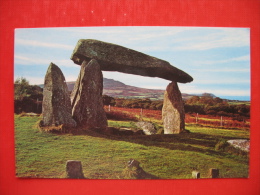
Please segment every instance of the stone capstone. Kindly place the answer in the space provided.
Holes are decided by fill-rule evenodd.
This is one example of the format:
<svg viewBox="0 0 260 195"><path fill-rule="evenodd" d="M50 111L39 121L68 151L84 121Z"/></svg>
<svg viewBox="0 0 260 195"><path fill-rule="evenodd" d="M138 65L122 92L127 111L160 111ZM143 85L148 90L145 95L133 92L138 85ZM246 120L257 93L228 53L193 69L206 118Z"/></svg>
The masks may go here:
<svg viewBox="0 0 260 195"><path fill-rule="evenodd" d="M167 87L165 92L164 95L164 99L162 111L162 117L164 128L164 134L178 134L184 131L185 129L185 114L184 107L181 94L179 90L178 86L176 82L171 82Z"/></svg>
<svg viewBox="0 0 260 195"><path fill-rule="evenodd" d="M89 130L93 129L98 130L105 130L107 127L107 118L103 106L102 92L103 88L103 78L101 70L99 65L97 61L93 59L89 62L85 61L82 63L80 73L76 82L73 90L71 94L72 110L72 115L77 123L77 125L85 130Z"/></svg>
<svg viewBox="0 0 260 195"><path fill-rule="evenodd" d="M62 72L58 66L52 63L49 66L45 76L44 86L43 93L42 113L43 115L43 126L53 126L64 125L70 127L75 127L76 123L71 114L72 110L68 90L63 73Z"/></svg>
<svg viewBox="0 0 260 195"><path fill-rule="evenodd" d="M135 123L137 127L141 128L143 131L145 135L149 135L156 134L157 132L157 130L156 130L154 125L150 122L140 121L142 122L139 122Z"/></svg>
<svg viewBox="0 0 260 195"><path fill-rule="evenodd" d="M109 43L96 40L88 39L80 39L77 44L72 54L71 58L76 64L81 65L84 60L89 61L93 59L97 60L100 66L101 70L108 71L116 71L131 74L153 77L157 77L172 81L178 82L185 83L193 81L193 79L190 75L183 71L173 66L168 62L145 54L131 49L114 44Z"/></svg>

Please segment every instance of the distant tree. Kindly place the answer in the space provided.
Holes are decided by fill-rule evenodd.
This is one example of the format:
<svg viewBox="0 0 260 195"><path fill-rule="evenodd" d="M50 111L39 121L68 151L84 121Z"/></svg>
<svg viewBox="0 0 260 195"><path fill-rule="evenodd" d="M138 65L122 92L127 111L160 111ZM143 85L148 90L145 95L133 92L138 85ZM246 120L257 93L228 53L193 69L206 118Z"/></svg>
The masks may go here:
<svg viewBox="0 0 260 195"><path fill-rule="evenodd" d="M187 104L198 104L200 100L200 97L197 96L193 96L187 100L186 103Z"/></svg>
<svg viewBox="0 0 260 195"><path fill-rule="evenodd" d="M214 105L214 101L212 96L206 95L204 97L203 95L200 99L200 103L203 104L208 105L209 106Z"/></svg>
<svg viewBox="0 0 260 195"><path fill-rule="evenodd" d="M102 96L103 100L103 104L105 105L109 105L114 106L116 103L115 99L113 97L106 95L104 95Z"/></svg>
<svg viewBox="0 0 260 195"><path fill-rule="evenodd" d="M219 103L223 103L223 100L221 98L217 97L215 98L214 99L214 103L219 104Z"/></svg>
<svg viewBox="0 0 260 195"><path fill-rule="evenodd" d="M206 113L207 115L211 115L216 116L217 112L216 111L211 109L212 110L208 110Z"/></svg>
<svg viewBox="0 0 260 195"><path fill-rule="evenodd" d="M29 96L29 90L30 90L29 88L30 84L29 86L29 81L24 78L25 77L20 77L15 80L14 87L14 96L15 100L21 100L25 97Z"/></svg>
<svg viewBox="0 0 260 195"><path fill-rule="evenodd" d="M14 83L14 99L15 99L14 103L14 107L15 113L26 112L32 112L41 113L43 94L43 89L40 87L36 85L30 85L28 80L26 78L20 77L21 78L17 78Z"/></svg>
<svg viewBox="0 0 260 195"><path fill-rule="evenodd" d="M115 101L116 102L115 105L117 107L123 107L123 106L125 99L123 98L116 98Z"/></svg>
<svg viewBox="0 0 260 195"><path fill-rule="evenodd" d="M158 110L162 110L163 104L163 102L158 102L156 106L157 111Z"/></svg>

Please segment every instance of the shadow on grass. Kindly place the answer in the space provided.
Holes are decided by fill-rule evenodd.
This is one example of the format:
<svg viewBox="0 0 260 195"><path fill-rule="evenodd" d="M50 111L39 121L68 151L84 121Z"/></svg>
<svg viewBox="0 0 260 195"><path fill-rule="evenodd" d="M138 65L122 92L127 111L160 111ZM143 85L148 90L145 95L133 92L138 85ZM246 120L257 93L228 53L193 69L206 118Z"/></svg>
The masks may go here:
<svg viewBox="0 0 260 195"><path fill-rule="evenodd" d="M74 136L81 135L86 135L96 137L100 137L112 140L123 141L139 144L146 146L160 147L172 150L179 150L186 151L197 152L205 154L212 156L226 156L227 154L221 151L216 151L215 146L219 140L224 139L228 140L231 139L236 139L236 137L225 136L211 135L199 133L187 133L177 134L145 135L125 134L117 135L109 133L104 132L86 131L78 131L73 133Z"/></svg>

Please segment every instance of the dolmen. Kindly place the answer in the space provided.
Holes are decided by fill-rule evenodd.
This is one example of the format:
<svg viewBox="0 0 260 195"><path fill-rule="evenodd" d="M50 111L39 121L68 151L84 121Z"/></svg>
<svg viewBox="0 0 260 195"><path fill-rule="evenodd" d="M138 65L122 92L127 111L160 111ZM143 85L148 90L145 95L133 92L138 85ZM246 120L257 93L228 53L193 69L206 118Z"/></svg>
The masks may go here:
<svg viewBox="0 0 260 195"><path fill-rule="evenodd" d="M164 133L169 134L180 133L185 130L185 122L184 124L185 114L181 94L178 87L178 82L183 83L188 83L193 81L193 78L185 72L173 66L168 62L145 54L122 46L97 40L89 39L80 39L76 45L71 56L71 60L76 64L82 66L76 83L70 97L71 101L71 114L72 118L81 129L99 131L106 130L107 126L107 120L102 101L103 81L102 71L116 71L124 73L145 76L162 78L170 81L170 84L168 85L164 95L164 103L162 112L164 127ZM47 106L51 104L43 104ZM44 110L52 110L48 108Z"/></svg>
<svg viewBox="0 0 260 195"><path fill-rule="evenodd" d="M116 71L124 73L153 77L157 77L168 80L183 83L187 83L193 81L193 79L190 75L179 69L173 66L168 62L145 54L131 49L114 44L91 39L82 39L78 41L78 42L72 54L71 59L75 64L81 65L84 60L89 61L93 59L97 60L100 66L101 70L106 71Z"/></svg>

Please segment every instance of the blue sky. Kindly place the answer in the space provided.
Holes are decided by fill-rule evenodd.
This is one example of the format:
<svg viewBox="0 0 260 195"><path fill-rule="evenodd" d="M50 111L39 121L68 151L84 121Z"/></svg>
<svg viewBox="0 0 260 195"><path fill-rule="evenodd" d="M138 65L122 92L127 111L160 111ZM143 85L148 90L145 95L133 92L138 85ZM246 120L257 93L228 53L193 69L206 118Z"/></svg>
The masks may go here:
<svg viewBox="0 0 260 195"><path fill-rule="evenodd" d="M219 97L236 96L250 96L250 28L222 28L200 27L78 27L73 28L37 28L15 29L15 48L14 59L15 65L14 74L14 78L23 77L30 81L30 84L40 84L44 83L44 76L51 61L60 67L67 81L76 81L81 67L73 63L70 59L71 54L76 44L79 39L95 39L121 45L167 61L174 66L188 73L194 78L193 82L185 84L178 84L182 93L196 94L205 92L214 94ZM111 78L133 86L156 89L165 89L170 81L157 78L145 77L115 72L102 71L105 78Z"/></svg>

